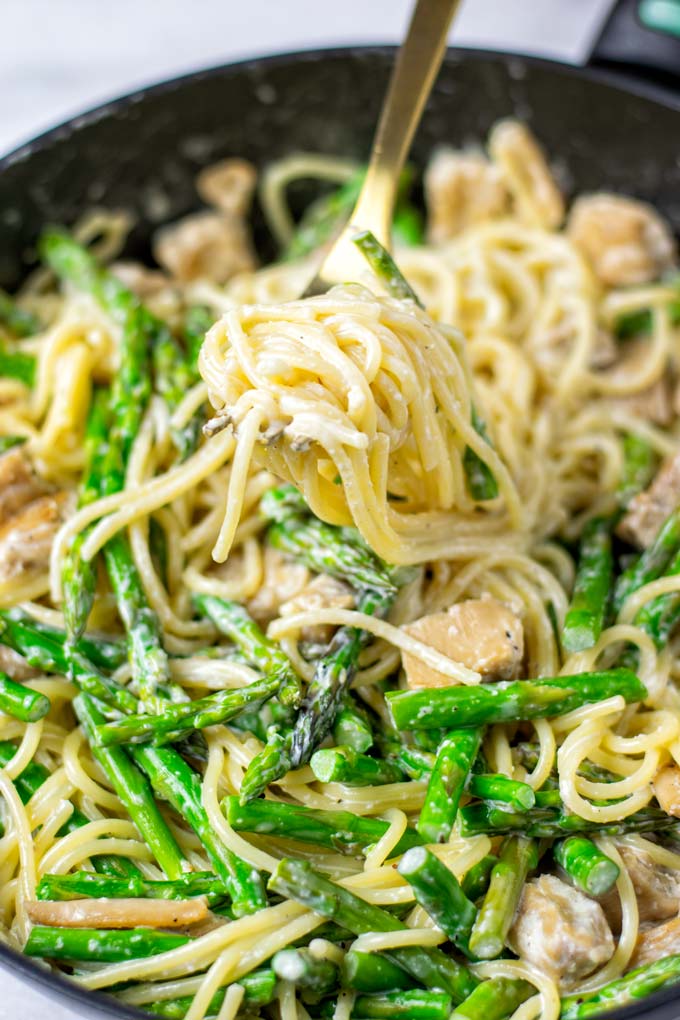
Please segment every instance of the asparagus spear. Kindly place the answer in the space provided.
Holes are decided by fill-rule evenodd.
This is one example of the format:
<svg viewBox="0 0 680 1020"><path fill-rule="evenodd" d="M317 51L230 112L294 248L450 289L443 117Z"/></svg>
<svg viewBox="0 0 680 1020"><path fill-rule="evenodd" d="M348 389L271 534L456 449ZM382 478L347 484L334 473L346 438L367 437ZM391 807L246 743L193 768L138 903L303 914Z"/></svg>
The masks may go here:
<svg viewBox="0 0 680 1020"><path fill-rule="evenodd" d="M425 798L417 825L417 829L426 842L435 843L448 841L457 814L459 802L481 742L481 732L478 728L468 730L453 730L446 735L439 748L434 767L431 773Z"/></svg>
<svg viewBox="0 0 680 1020"><path fill-rule="evenodd" d="M94 758L99 762L159 865L170 879L177 879L190 868L159 810L147 779L134 765L122 748L102 748L95 744L96 727L103 721L92 698L81 693L73 702L73 707L87 737Z"/></svg>
<svg viewBox="0 0 680 1020"><path fill-rule="evenodd" d="M634 433L626 433L623 438L623 467L617 493L618 504L625 509L633 497L647 486L653 476L658 459L656 453L645 439Z"/></svg>
<svg viewBox="0 0 680 1020"><path fill-rule="evenodd" d="M9 450L16 446L24 444L26 441L26 437L17 435L7 435L3 436L0 436L0 457Z"/></svg>
<svg viewBox="0 0 680 1020"><path fill-rule="evenodd" d="M183 335L189 363L197 371L199 353L207 332L215 322L215 316L209 307L202 305L192 305L186 310L183 329Z"/></svg>
<svg viewBox="0 0 680 1020"><path fill-rule="evenodd" d="M447 687L433 690L387 692L386 697L396 725L400 730L451 727L469 728L491 723L520 721L561 715L583 705L620 695L629 703L643 700L647 695L646 688L632 672L626 669L614 669L608 671L517 681L501 682L491 685Z"/></svg>
<svg viewBox="0 0 680 1020"><path fill-rule="evenodd" d="M78 871L63 875L48 874L43 876L36 889L36 899L41 900L67 900L85 897L102 898L142 898L182 900L197 896L205 896L211 905L222 902L226 896L225 888L217 877L209 872L195 872L183 874L171 881L148 881L139 873L124 877L118 877L86 871Z"/></svg>
<svg viewBox="0 0 680 1020"><path fill-rule="evenodd" d="M248 663L270 677L278 676L280 683L279 698L284 705L296 705L300 697L300 682L288 658L278 645L266 637L244 607L235 602L208 595L195 594L193 600L198 610L209 618L221 633L231 639L238 647Z"/></svg>
<svg viewBox="0 0 680 1020"><path fill-rule="evenodd" d="M74 538L64 558L62 572L63 609L66 631L71 641L82 637L93 605L96 582L96 561L83 562L80 552L87 532L82 532ZM105 448L108 425L108 398L105 390L99 390L94 396L88 417L85 435L85 468L79 491L79 506L85 506L95 501L99 496L101 488L101 458L97 456L98 450Z"/></svg>
<svg viewBox="0 0 680 1020"><path fill-rule="evenodd" d="M444 992L418 989L396 990L369 995L357 995L351 1014L356 1017L374 1018L374 1020L390 1020L390 1018L403 1018L403 1020L449 1020L452 1004L451 997Z"/></svg>
<svg viewBox="0 0 680 1020"><path fill-rule="evenodd" d="M503 978L495 978L480 983L469 997L454 1010L448 1020L503 1020L512 1014L533 992L533 985L523 980Z"/></svg>
<svg viewBox="0 0 680 1020"><path fill-rule="evenodd" d="M469 805L459 811L461 835L468 836L480 834L500 835L523 831L528 836L540 838L554 838L575 833L590 833L615 836L633 832L660 831L677 827L677 820L654 807L645 808L617 822L603 823L587 821L574 814L565 813L558 808L539 807L537 794L537 807L525 813L513 813L485 803ZM555 790L556 800L560 801L560 793Z"/></svg>
<svg viewBox="0 0 680 1020"><path fill-rule="evenodd" d="M128 744L152 743L159 745L176 742L193 731L228 721L249 706L260 705L280 691L280 681L278 676L256 680L243 688L223 690L199 699L179 704L165 705L162 714L155 715L145 714L129 715L98 727L96 735L98 744L105 747L123 743Z"/></svg>
<svg viewBox="0 0 680 1020"><path fill-rule="evenodd" d="M499 492L497 482L486 462L482 460L476 452L467 446L464 451L463 464L468 490L473 498L478 501L484 501L496 498ZM488 444L492 446L485 422L473 404L471 411L471 421L475 430Z"/></svg>
<svg viewBox="0 0 680 1020"><path fill-rule="evenodd" d="M73 928L37 926L32 928L23 951L27 955L52 959L108 963L139 959L170 951L188 943L190 939L185 935L146 928L122 930L77 929Z"/></svg>
<svg viewBox="0 0 680 1020"><path fill-rule="evenodd" d="M474 955L483 959L494 959L502 953L505 947L507 935L519 902L524 884L529 871L534 869L539 861L536 846L531 839L518 835L509 837L504 843L497 862L492 869L490 883L472 930L469 941L469 948Z"/></svg>
<svg viewBox="0 0 680 1020"><path fill-rule="evenodd" d="M535 803L535 795L533 789L528 784L510 779L502 774L477 774L471 773L467 785L467 792L474 797L504 805L514 811L522 811L530 809Z"/></svg>
<svg viewBox="0 0 680 1020"><path fill-rule="evenodd" d="M412 888L417 901L455 945L464 952L468 954L468 943L477 912L473 903L467 898L454 874L430 851L424 847L414 847L404 855L398 867L399 873L408 881Z"/></svg>
<svg viewBox="0 0 680 1020"><path fill-rule="evenodd" d="M50 711L51 705L50 699L45 695L14 681L4 673L0 671L0 711L10 715L24 722L34 722L44 717Z"/></svg>
<svg viewBox="0 0 680 1020"><path fill-rule="evenodd" d="M375 275L385 286L390 295L400 300L410 300L420 307L424 307L414 291L399 269L389 252L382 246L373 233L367 230L363 230L353 234L352 241L366 259Z"/></svg>
<svg viewBox="0 0 680 1020"><path fill-rule="evenodd" d="M0 326L4 327L19 338L30 336L40 331L41 323L35 315L17 305L14 299L3 290L0 290Z"/></svg>
<svg viewBox="0 0 680 1020"><path fill-rule="evenodd" d="M236 830L291 839L344 853L355 855L362 854L373 844L379 841L388 829L388 823L380 819L358 816L346 811L325 811L268 800L255 800L243 805L237 796L228 796L221 803L229 825ZM422 837L413 829L407 828L393 852L396 857L411 847L422 844Z"/></svg>
<svg viewBox="0 0 680 1020"><path fill-rule="evenodd" d="M273 970L264 968L244 975L238 979L238 984L244 988L243 1006L257 1007L267 1005L272 1002L275 996L277 977ZM193 1001L193 996L185 996L174 999L163 1000L144 1006L145 1010L155 1016L163 1017L167 1020L183 1020ZM211 1016L218 1013L222 1005L228 985L217 991L207 1007L206 1016Z"/></svg>
<svg viewBox="0 0 680 1020"><path fill-rule="evenodd" d="M281 733L274 726L268 732L265 746L251 761L243 777L240 794L240 801L244 805L260 796L268 786L283 777L292 768L291 753L291 730Z"/></svg>
<svg viewBox="0 0 680 1020"><path fill-rule="evenodd" d="M357 669L360 651L371 638L366 632L352 627L341 627L334 635L327 652L317 663L313 680L309 684L293 729L291 740L291 759L293 767L299 767L309 761L314 750L331 730L340 704L351 684ZM369 589L362 594L357 609L363 613L380 617L386 614L393 600L393 595L381 595ZM393 775L395 766L389 766Z"/></svg>
<svg viewBox="0 0 680 1020"><path fill-rule="evenodd" d="M670 592L653 599L644 605L636 615L634 622L650 636L658 649L663 648L666 644L680 621L680 594L676 592ZM680 574L680 549L673 557L664 572L664 576L672 576Z"/></svg>
<svg viewBox="0 0 680 1020"><path fill-rule="evenodd" d="M62 630L44 624L22 612L17 607L9 610L0 610L0 638L4 640L5 633L20 646L15 649L28 659L29 650L33 648L36 658L41 660L31 664L46 672L67 672L67 659L63 647L67 640L67 636ZM122 642L85 634L74 643L74 649L99 669L114 670L124 663L126 658L126 649ZM61 651L53 647L55 643L61 647ZM45 644L43 638L49 639ZM18 630L16 625L21 625Z"/></svg>
<svg viewBox="0 0 680 1020"><path fill-rule="evenodd" d="M461 883L461 888L465 896L470 900L474 902L486 893L489 883L492 870L497 860L495 856L491 855L487 855L466 872Z"/></svg>
<svg viewBox="0 0 680 1020"><path fill-rule="evenodd" d="M271 966L278 978L295 984L300 988L314 991L319 998L326 994L336 987L338 978L338 966L329 960L317 959L305 948L289 948L277 952L272 959Z"/></svg>
<svg viewBox="0 0 680 1020"><path fill-rule="evenodd" d="M351 747L340 747L321 749L313 754L310 761L311 769L318 780L325 783L335 782L344 783L350 786L372 786L400 782L404 777L400 768L389 762L354 751Z"/></svg>
<svg viewBox="0 0 680 1020"><path fill-rule="evenodd" d="M354 529L336 527L325 523L310 515L308 510L285 513L287 499L291 497L291 485L266 493L261 502L261 513L273 522L267 530L267 540L272 546L302 562L313 571L327 574L345 581L359 591L369 590L387 598L396 595L397 587L388 569L356 536Z"/></svg>
<svg viewBox="0 0 680 1020"><path fill-rule="evenodd" d="M219 879L223 882L231 897L235 916L253 913L267 905L261 880L257 871L231 851L213 830L202 802L201 779L174 749L167 747L133 746L130 750L134 759L149 777L152 786L158 796L168 801L187 822L199 838Z"/></svg>
<svg viewBox="0 0 680 1020"><path fill-rule="evenodd" d="M415 983L408 973L381 954L364 952L351 949L344 955L341 967L341 977L343 986L351 988L361 992L370 994L398 989L412 989Z"/></svg>
<svg viewBox="0 0 680 1020"><path fill-rule="evenodd" d="M648 307L634 311L624 313L617 318L614 324L614 331L617 338L621 340L650 333L652 329L653 317L652 312ZM669 302L668 309L672 325L677 325L680 321L680 298ZM678 280L671 280L672 285L677 288Z"/></svg>
<svg viewBox="0 0 680 1020"><path fill-rule="evenodd" d="M345 700L336 716L333 731L334 740L336 745L346 745L361 754L367 751L373 746L374 738L371 723L366 713L361 712L349 695Z"/></svg>
<svg viewBox="0 0 680 1020"><path fill-rule="evenodd" d="M590 1018L645 998L661 988L671 986L680 982L680 954L667 956L635 969L590 993L568 996L562 999L561 1020L586 1020Z"/></svg>
<svg viewBox="0 0 680 1020"><path fill-rule="evenodd" d="M370 932L401 931L406 927L391 914L377 906L370 904L315 872L307 862L283 859L269 880L269 890L305 905L323 916L334 920L357 935ZM468 996L477 982L466 968L436 948L409 946L391 949L385 953L386 957L428 988L440 989L448 993L456 1003Z"/></svg>
<svg viewBox="0 0 680 1020"><path fill-rule="evenodd" d="M414 744L405 743L397 730L390 730L387 734L381 729L376 735L376 737L381 754L386 760L393 762L411 779L417 780L424 778L428 778L434 767L436 756L431 751L422 749Z"/></svg>
<svg viewBox="0 0 680 1020"><path fill-rule="evenodd" d="M614 589L612 607L615 614L619 612L625 600L634 592L644 585L662 575L670 561L680 549L680 507L678 507L668 517L662 525L651 546L643 551L619 577Z"/></svg>
<svg viewBox="0 0 680 1020"><path fill-rule="evenodd" d="M69 676L79 689L124 712L135 711L138 707L138 701L132 693L101 672L78 650L81 645L76 645L69 655L65 644L54 638L44 629L37 629L4 613L0 613L0 642L20 653L32 665L47 672L55 672Z"/></svg>
<svg viewBox="0 0 680 1020"><path fill-rule="evenodd" d="M613 575L613 561L611 531L613 518L594 517L585 525L581 538L579 561L571 602L565 618L561 639L563 648L568 652L577 652L591 647L597 642L603 627Z"/></svg>
<svg viewBox="0 0 680 1020"><path fill-rule="evenodd" d="M33 356L21 351L9 351L2 349L0 353L0 377L15 379L30 388L35 384L36 361Z"/></svg>
<svg viewBox="0 0 680 1020"><path fill-rule="evenodd" d="M592 841L584 837L574 836L557 842L552 849L555 859L577 886L589 895L596 897L605 894L614 886L618 878L620 870L617 864L600 850Z"/></svg>

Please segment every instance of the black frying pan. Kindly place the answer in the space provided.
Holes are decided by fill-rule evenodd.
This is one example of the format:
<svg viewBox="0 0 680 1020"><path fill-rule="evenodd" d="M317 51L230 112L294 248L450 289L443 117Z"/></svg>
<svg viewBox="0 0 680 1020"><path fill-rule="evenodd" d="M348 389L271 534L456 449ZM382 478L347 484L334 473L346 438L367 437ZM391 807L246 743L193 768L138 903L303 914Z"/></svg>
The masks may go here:
<svg viewBox="0 0 680 1020"><path fill-rule="evenodd" d="M249 61L191 75L131 95L71 121L0 160L0 285L12 289L33 261L35 240L44 223L70 224L91 205L128 208L137 219L126 254L146 257L150 233L160 222L180 217L198 205L193 183L198 169L226 155L242 155L260 165L300 149L366 158L394 52L386 47L300 53ZM436 145L481 142L494 121L511 114L527 121L542 142L569 192L608 189L650 200L680 233L680 103L656 86L622 87L604 72L580 71L554 64L502 55L449 51L416 140L413 157L421 166ZM69 999L72 1008L94 1020L113 1016L138 1020L145 1015L102 995L88 993L0 944L0 962L51 995ZM663 992L610 1015L615 1020L644 1015L649 1020L676 1020L680 1015L680 989ZM273 254L261 223L257 224L263 255Z"/></svg>

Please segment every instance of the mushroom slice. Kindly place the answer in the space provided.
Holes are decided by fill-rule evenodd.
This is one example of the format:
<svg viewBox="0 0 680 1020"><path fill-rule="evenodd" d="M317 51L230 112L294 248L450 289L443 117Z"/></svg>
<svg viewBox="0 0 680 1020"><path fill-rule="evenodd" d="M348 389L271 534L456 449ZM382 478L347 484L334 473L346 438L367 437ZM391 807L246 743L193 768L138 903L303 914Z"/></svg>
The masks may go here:
<svg viewBox="0 0 680 1020"><path fill-rule="evenodd" d="M485 680L507 680L517 676L523 658L524 648L523 629L521 621L507 606L493 598L470 599L457 604L447 611L426 616L404 627L405 632L467 667L480 673ZM414 655L404 651L403 662L408 687L413 689L448 686L454 681L424 663Z"/></svg>
<svg viewBox="0 0 680 1020"><path fill-rule="evenodd" d="M163 928L186 927L205 921L209 914L207 902L203 896L191 899L175 901L169 900L136 898L104 899L86 899L63 901L35 901L27 903L27 915L34 924L62 927L123 929L141 927Z"/></svg>

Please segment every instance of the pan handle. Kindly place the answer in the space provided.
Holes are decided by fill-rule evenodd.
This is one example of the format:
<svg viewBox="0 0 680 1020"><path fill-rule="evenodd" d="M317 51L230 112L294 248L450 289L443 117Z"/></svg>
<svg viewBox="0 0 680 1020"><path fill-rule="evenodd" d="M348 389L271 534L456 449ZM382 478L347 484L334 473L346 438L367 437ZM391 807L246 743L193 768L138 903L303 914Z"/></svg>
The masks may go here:
<svg viewBox="0 0 680 1020"><path fill-rule="evenodd" d="M676 90L680 89L680 0L620 0L613 8L591 53L590 64L618 70L639 78L643 78Z"/></svg>

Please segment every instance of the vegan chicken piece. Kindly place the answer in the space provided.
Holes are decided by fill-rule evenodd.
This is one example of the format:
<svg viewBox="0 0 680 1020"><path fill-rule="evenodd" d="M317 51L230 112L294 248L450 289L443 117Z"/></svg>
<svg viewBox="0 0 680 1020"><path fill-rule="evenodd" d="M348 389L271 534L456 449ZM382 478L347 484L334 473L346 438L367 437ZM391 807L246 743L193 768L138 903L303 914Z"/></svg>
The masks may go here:
<svg viewBox="0 0 680 1020"><path fill-rule="evenodd" d="M405 632L469 668L478 671L486 681L515 679L518 675L524 652L523 622L506 606L494 598L470 599L457 604L447 611L428 615L404 627ZM453 681L406 651L403 656L407 686L412 689L449 686Z"/></svg>
<svg viewBox="0 0 680 1020"><path fill-rule="evenodd" d="M648 488L634 497L631 501L617 528L617 534L622 538L638 548L643 549L651 544L664 521L680 502L680 452L663 464Z"/></svg>
<svg viewBox="0 0 680 1020"><path fill-rule="evenodd" d="M517 912L509 934L509 946L523 959L554 978L561 987L568 988L609 960L614 952L614 940L602 909L597 902L555 876L547 874L530 881L525 885Z"/></svg>
<svg viewBox="0 0 680 1020"><path fill-rule="evenodd" d="M616 846L632 882L637 900L640 924L660 922L676 915L680 909L680 881L677 873L660 865L642 848L622 843ZM618 933L621 925L621 908L619 895L616 888L599 899L612 930Z"/></svg>
<svg viewBox="0 0 680 1020"><path fill-rule="evenodd" d="M434 244L440 244L456 236L469 227L504 215L509 211L510 197L499 170L482 155L446 150L440 150L429 163L424 179L426 202L428 213L428 240Z"/></svg>
<svg viewBox="0 0 680 1020"><path fill-rule="evenodd" d="M300 591L290 599L280 605L279 612L282 617L313 610L330 609L352 609L355 605L355 596L349 585L329 575L321 574L315 577ZM318 644L326 644L331 640L335 627L329 624L319 624L300 630L302 640Z"/></svg>

